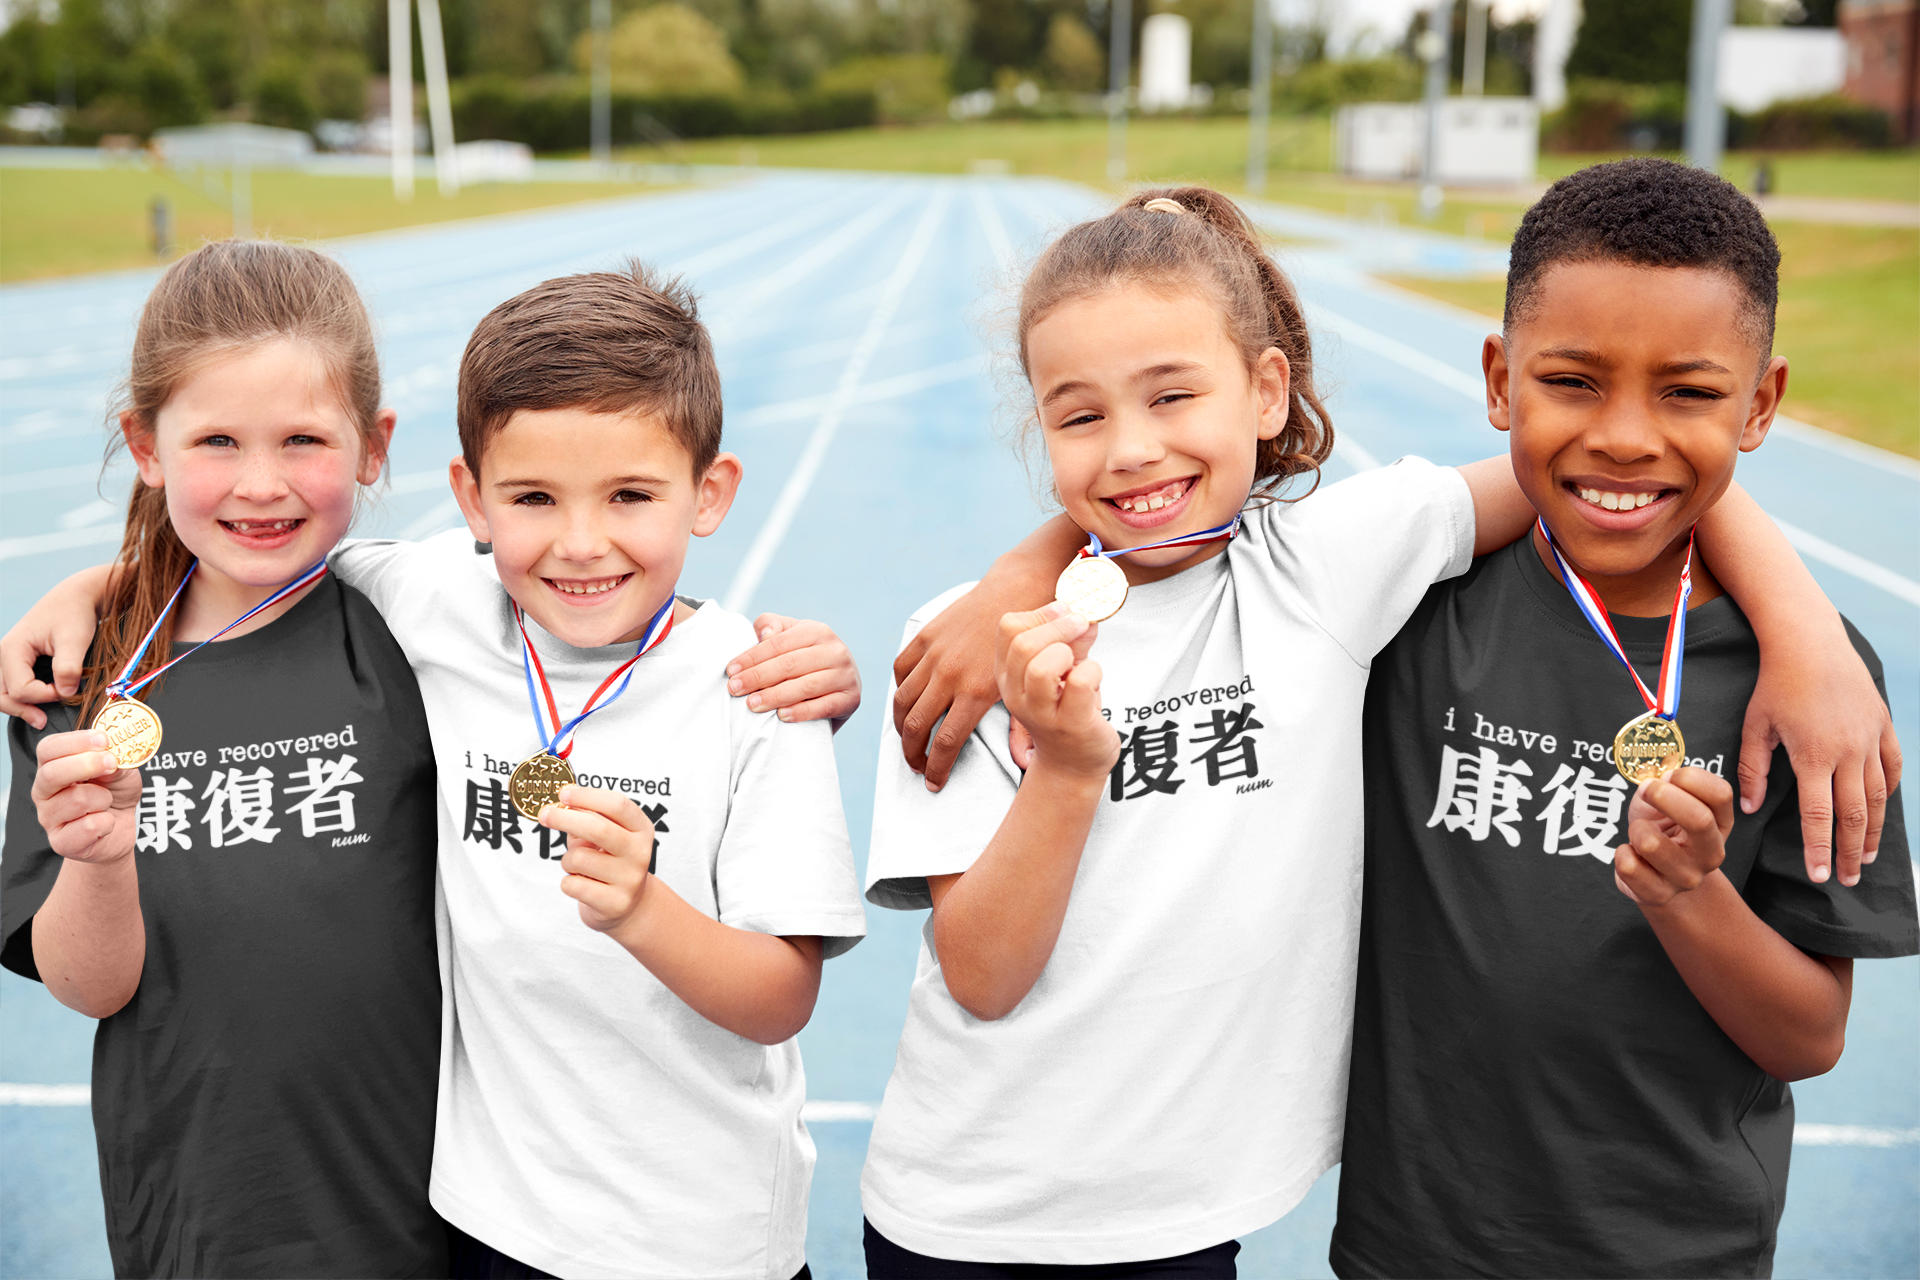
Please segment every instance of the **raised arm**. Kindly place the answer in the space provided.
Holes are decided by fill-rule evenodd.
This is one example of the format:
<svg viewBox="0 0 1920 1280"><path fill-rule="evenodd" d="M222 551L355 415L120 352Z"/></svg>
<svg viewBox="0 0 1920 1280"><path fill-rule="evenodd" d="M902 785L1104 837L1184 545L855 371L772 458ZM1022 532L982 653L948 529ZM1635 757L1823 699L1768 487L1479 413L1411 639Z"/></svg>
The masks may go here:
<svg viewBox="0 0 1920 1280"><path fill-rule="evenodd" d="M1088 657L1097 629L1056 603L1040 611L1008 614L997 626L996 670L1000 699L1030 732L1034 743L1025 779L990 843L964 874L929 877L935 944L949 993L972 1014L986 1021L1003 1017L1021 1003L1049 961L1059 935L1086 840L1120 746L1117 733L1100 713L1100 668Z"/></svg>
<svg viewBox="0 0 1920 1280"><path fill-rule="evenodd" d="M20 718L36 729L44 729L48 720L39 705L75 695L97 625L100 606L106 595L113 566L109 564L81 570L54 586L0 640L0 711ZM50 684L35 678L34 665L40 655L51 655L53 680Z"/></svg>
<svg viewBox="0 0 1920 1280"><path fill-rule="evenodd" d="M1809 880L1823 883L1836 868L1843 886L1858 883L1861 865L1877 855L1887 800L1901 773L1901 753L1889 711L1836 611L1778 528L1744 490L1734 483L1699 523L1699 552L1753 625L1761 651L1761 673L1745 718L1738 771L1741 809L1754 813L1764 799L1774 746L1786 746L1798 780L1803 841Z"/></svg>

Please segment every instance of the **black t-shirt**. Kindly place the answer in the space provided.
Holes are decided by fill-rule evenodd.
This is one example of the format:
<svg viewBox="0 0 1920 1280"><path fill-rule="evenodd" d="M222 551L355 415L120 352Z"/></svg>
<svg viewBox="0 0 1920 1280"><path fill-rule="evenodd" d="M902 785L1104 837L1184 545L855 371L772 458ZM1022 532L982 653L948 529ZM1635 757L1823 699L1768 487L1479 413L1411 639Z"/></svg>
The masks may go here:
<svg viewBox="0 0 1920 1280"><path fill-rule="evenodd" d="M440 1031L440 997L434 936L435 791L433 758L421 699L406 659L369 601L329 576L283 616L256 632L210 645L168 672L150 703L163 719L162 751L144 771L136 861L146 938L145 966L132 1001L97 1027L92 1103L111 1254L118 1276L445 1276L445 1232L428 1203ZM63 863L49 848L30 795L38 733L18 719L8 725L14 777L0 880L0 963L36 979L30 928ZM77 708L53 706L47 733L72 729Z"/></svg>
<svg viewBox="0 0 1920 1280"><path fill-rule="evenodd" d="M1478 560L1464 577L1436 585L1372 669L1365 715L1366 837L1364 904L1351 1081L1332 1264L1340 1276L1680 1276L1769 1274L1793 1137L1791 1091L1759 1069L1716 1025L1687 988L1637 907L1616 888L1610 863L1632 793L1607 756L1616 729L1645 708L1631 681L1526 539ZM1805 951L1852 958L1912 954L1917 947L1913 875L1897 793L1890 805L1880 855L1853 889L1807 882L1791 767L1778 752L1762 809L1736 818L1722 869L1762 920ZM1689 611L1680 723L1690 759L1734 782L1744 713L1758 674L1758 649L1748 622L1724 596ZM1651 686L1668 620L1615 617L1621 640ZM1881 667L1863 638L1848 629L1878 680Z"/></svg>

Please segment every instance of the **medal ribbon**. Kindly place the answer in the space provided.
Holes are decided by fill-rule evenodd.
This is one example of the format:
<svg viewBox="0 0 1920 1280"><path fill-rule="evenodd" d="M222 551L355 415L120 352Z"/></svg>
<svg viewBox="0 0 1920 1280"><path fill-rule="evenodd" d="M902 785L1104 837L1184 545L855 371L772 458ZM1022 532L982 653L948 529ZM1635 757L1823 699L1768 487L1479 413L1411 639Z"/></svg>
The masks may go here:
<svg viewBox="0 0 1920 1280"><path fill-rule="evenodd" d="M1674 719L1680 701L1687 604L1692 590L1690 571L1694 534L1690 531L1687 555L1680 574L1664 645L1657 697L1645 684L1626 655L1604 604L1590 586L1566 560L1543 521L1537 523L1561 569L1563 580L1580 611L1601 639L1622 663L1632 677L1648 709L1668 720Z"/></svg>
<svg viewBox="0 0 1920 1280"><path fill-rule="evenodd" d="M1097 534L1089 534L1090 544L1077 552L1080 558L1096 557L1111 558L1131 553L1167 547L1197 546L1213 542L1232 539L1239 532L1242 516L1237 513L1229 522L1202 531L1127 548L1105 549Z"/></svg>
<svg viewBox="0 0 1920 1280"><path fill-rule="evenodd" d="M316 581L327 573L329 567L323 558L210 637L136 681L130 678L191 579L198 565L197 559L190 566L179 585L120 675L108 688L108 698L129 698L173 666L191 655L206 644L212 643L257 614Z"/></svg>
<svg viewBox="0 0 1920 1280"><path fill-rule="evenodd" d="M588 698L580 713L563 724L540 658L526 631L522 612L517 604L512 607L523 646L523 667L535 723L546 754L565 760L570 755L575 730L590 715L615 701L626 691L635 663L666 639L671 630L675 596L670 594L650 622L636 653L613 671Z"/></svg>

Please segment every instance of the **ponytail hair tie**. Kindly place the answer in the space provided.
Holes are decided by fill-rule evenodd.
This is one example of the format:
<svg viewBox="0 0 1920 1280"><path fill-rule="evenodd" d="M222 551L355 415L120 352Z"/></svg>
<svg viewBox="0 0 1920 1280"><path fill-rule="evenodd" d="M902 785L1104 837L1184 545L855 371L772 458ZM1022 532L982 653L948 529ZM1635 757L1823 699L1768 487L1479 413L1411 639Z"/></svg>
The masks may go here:
<svg viewBox="0 0 1920 1280"><path fill-rule="evenodd" d="M1185 207L1172 199L1162 197L1147 201L1140 207L1144 210L1180 215L1190 212Z"/></svg>

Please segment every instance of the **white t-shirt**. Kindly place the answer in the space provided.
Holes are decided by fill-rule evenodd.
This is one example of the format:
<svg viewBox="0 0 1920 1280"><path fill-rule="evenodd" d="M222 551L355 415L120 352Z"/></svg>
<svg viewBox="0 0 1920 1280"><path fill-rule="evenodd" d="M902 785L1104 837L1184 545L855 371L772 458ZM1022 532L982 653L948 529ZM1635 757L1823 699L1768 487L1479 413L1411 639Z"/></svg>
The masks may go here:
<svg viewBox="0 0 1920 1280"><path fill-rule="evenodd" d="M1092 655L1103 667L1102 704L1122 739L1122 757L1093 821L1056 946L1030 994L1005 1018L983 1023L954 1002L943 981L929 917L896 1065L874 1128L862 1185L866 1217L895 1243L930 1256L981 1261L1084 1264L1164 1258L1211 1246L1275 1221L1339 1158L1355 981L1362 857L1361 721L1369 665L1435 581L1464 572L1471 559L1474 518L1460 473L1409 458L1289 504L1253 509L1226 552L1169 579L1132 589L1122 612L1102 625ZM928 908L925 876L966 871L999 828L1022 777L1007 751L1008 713L997 704L964 747L946 788L934 795L907 769L885 716L866 894L876 906ZM908 636L959 596L957 588L914 614Z"/></svg>
<svg viewBox="0 0 1920 1280"><path fill-rule="evenodd" d="M443 1033L431 1200L436 1211L472 1236L538 1269L569 1277L790 1277L803 1265L806 1206L815 1149L799 1116L806 1089L797 1043L764 1046L720 1028L688 1007L612 939L587 927L560 888L560 838L520 817L506 798L509 771L539 748L509 601L492 563L462 530L419 543L352 542L333 557L334 570L373 600L412 663L426 707L438 767ZM582 784L622 791L656 823L655 874L697 909L731 926L774 935L823 935L828 957L847 950L865 931L827 724L786 724L727 695L724 664L755 640L749 622L708 602L635 666L627 693L580 725L570 762ZM563 715L570 716L634 646L575 650L527 621Z"/></svg>

